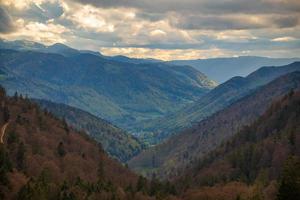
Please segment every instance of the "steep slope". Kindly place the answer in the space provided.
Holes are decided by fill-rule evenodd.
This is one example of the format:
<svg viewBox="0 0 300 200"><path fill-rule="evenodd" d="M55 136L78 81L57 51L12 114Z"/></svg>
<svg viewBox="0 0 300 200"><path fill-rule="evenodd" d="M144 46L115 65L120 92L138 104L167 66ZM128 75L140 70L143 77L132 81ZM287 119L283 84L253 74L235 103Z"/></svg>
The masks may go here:
<svg viewBox="0 0 300 200"><path fill-rule="evenodd" d="M0 125L9 124L5 131L4 144L0 144L0 195L1 199L29 199L33 200L38 199L110 199L117 198L126 199L130 198L130 194L124 190L130 185L134 186L137 183L138 177L120 164L106 155L99 144L89 138L85 134L79 133L69 127L62 121L43 111L35 104L28 100L18 96L12 97L6 97L4 90L0 87L0 100L1 104L0 115Z"/></svg>
<svg viewBox="0 0 300 200"><path fill-rule="evenodd" d="M178 111L171 114L165 117L152 120L144 121L143 124L145 135L143 140L153 142L151 143L156 143L183 129L184 128L189 127L193 124L200 121L231 104L241 98L253 92L257 88L267 83L284 74L295 71L300 71L300 62L296 62L285 66L277 67L263 67L244 78L242 77L235 77L218 86L203 96L196 102L186 106ZM148 134L153 133L155 134Z"/></svg>
<svg viewBox="0 0 300 200"><path fill-rule="evenodd" d="M129 159L138 154L144 147L139 141L128 133L106 121L80 109L65 105L66 104L59 104L44 100L33 100L36 102L43 108L52 113L56 116L62 119L65 119L67 123L74 127L78 130L82 130L85 132L97 141L100 142L104 150L114 157L118 159L123 162L125 162Z"/></svg>
<svg viewBox="0 0 300 200"><path fill-rule="evenodd" d="M216 113L210 117L202 121L190 128L171 138L165 142L152 148L146 150L134 158L129 162L129 166L134 169L145 173L156 172L163 177L167 176L171 172L176 172L177 169L187 165L191 161L201 157L218 146L222 142L229 138L243 126L250 124L268 108L272 101L287 93L292 89L296 90L300 89L300 72L294 72L278 78L266 85L262 87L250 95L243 98L223 110Z"/></svg>
<svg viewBox="0 0 300 200"><path fill-rule="evenodd" d="M300 61L300 58L269 58L265 57L245 56L240 56L242 57L222 58L203 59L193 60L180 60L170 61L169 63L173 64L182 65L187 65L192 66L208 76L219 83L222 83L233 77L238 76L246 76L254 71L258 69L262 66L280 66L289 64L296 61Z"/></svg>
<svg viewBox="0 0 300 200"><path fill-rule="evenodd" d="M184 174L177 181L181 188L187 187L192 188L184 194L184 199L217 199L219 191L229 186L233 180L246 183L235 184L235 191L226 191L231 194L231 199L235 199L239 194L242 199L252 199L256 196L257 199L275 199L276 195L280 199L300 199L300 184L299 180L300 174L300 92L291 92L280 100L273 103L267 111L257 120L249 126L246 126L228 141L198 161L193 166L186 169ZM241 187L248 188L248 192L239 192ZM291 178L290 173L294 175ZM213 186L209 188L206 186Z"/></svg>
<svg viewBox="0 0 300 200"><path fill-rule="evenodd" d="M129 130L131 126L135 126L139 126L139 121L162 116L169 112L180 108L189 103L194 101L207 92L215 86L214 82L207 79L207 77L191 67L179 66L171 66L163 64L142 64L138 65L121 62L110 61L91 54L81 54L71 57L66 57L56 54L48 54L36 52L21 52L10 50L0 50L0 69L6 73L6 77L2 78L0 82L7 90L10 95L17 91L23 94L28 94L30 98L44 99L77 107L112 122L122 128Z"/></svg>

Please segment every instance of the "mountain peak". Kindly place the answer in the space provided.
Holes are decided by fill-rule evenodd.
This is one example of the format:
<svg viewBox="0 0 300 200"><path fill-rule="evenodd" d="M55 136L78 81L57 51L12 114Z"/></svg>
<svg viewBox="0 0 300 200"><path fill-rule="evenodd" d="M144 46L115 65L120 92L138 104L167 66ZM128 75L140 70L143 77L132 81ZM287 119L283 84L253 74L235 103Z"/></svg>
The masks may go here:
<svg viewBox="0 0 300 200"><path fill-rule="evenodd" d="M72 48L64 44L60 43L54 43L54 44L47 47L48 48L61 48L68 49L72 49Z"/></svg>

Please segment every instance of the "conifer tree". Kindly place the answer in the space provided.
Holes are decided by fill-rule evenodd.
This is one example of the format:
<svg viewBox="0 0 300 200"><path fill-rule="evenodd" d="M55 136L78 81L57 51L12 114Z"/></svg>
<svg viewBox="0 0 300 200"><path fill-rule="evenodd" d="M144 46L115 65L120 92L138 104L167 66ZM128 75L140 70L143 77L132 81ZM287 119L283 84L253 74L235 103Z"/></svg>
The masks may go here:
<svg viewBox="0 0 300 200"><path fill-rule="evenodd" d="M298 157L294 156L288 159L284 167L281 179L277 197L277 200L299 200L300 198L300 160Z"/></svg>
<svg viewBox="0 0 300 200"><path fill-rule="evenodd" d="M57 151L58 155L61 157L63 157L66 153L63 142L61 142L58 144Z"/></svg>

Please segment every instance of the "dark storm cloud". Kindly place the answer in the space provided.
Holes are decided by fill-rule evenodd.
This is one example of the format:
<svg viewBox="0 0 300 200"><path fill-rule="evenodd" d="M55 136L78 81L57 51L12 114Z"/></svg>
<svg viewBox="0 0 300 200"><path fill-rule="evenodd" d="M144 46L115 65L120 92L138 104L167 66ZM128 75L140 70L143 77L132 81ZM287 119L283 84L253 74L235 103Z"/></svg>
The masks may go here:
<svg viewBox="0 0 300 200"><path fill-rule="evenodd" d="M182 29L191 29L189 30L197 29L201 29L220 30L224 30L231 29L240 30L251 29L264 28L268 25L257 23L243 19L234 17L204 16L178 16L177 18L172 21L171 22L172 25Z"/></svg>
<svg viewBox="0 0 300 200"><path fill-rule="evenodd" d="M216 1L208 0L146 0L72 0L84 4L90 4L97 7L106 8L114 8L125 7L138 9L137 17L151 21L159 20L164 18L168 19L168 13L176 13L177 19L170 20L171 24L176 27L184 29L200 29L223 30L231 29L238 30L257 29L275 26L282 28L297 26L300 16L300 0L294 0L281 1L275 0L220 0ZM272 19L268 19L268 23L262 23L263 18L256 21L252 21L246 18L241 18L237 15L247 15L251 16L260 15L271 15Z"/></svg>
<svg viewBox="0 0 300 200"><path fill-rule="evenodd" d="M33 3L30 4L26 10L12 10L12 11L16 17L25 18L28 20L32 20L40 22L44 22L50 19L54 19L60 17L63 13L63 9L59 3L57 2L45 2L38 6L37 4Z"/></svg>
<svg viewBox="0 0 300 200"><path fill-rule="evenodd" d="M251 29L270 28L274 27L283 28L289 28L297 26L299 24L299 20L297 16L280 16L282 15L274 16L256 16L255 19L251 19L251 17L246 15L242 16L237 15L235 16L201 16L203 15L197 16L191 16L185 15L183 16L179 15L170 20L170 24L181 29L194 30L200 29L219 30L244 30Z"/></svg>
<svg viewBox="0 0 300 200"><path fill-rule="evenodd" d="M9 33L14 31L15 29L13 22L10 16L6 10L2 7L0 5L0 33Z"/></svg>
<svg viewBox="0 0 300 200"><path fill-rule="evenodd" d="M198 12L209 14L213 14L244 13L279 13L300 12L300 4L298 0L279 1L273 0L266 1L264 0L219 0L217 1L207 0L147 0L72 0L84 4L89 4L103 8L110 7L118 8L119 7L124 7L137 8L149 12L157 12L180 11Z"/></svg>
<svg viewBox="0 0 300 200"><path fill-rule="evenodd" d="M161 20L165 18L165 15L160 13L150 13L142 12L138 12L136 15L137 18L146 19L144 20L152 21L156 21Z"/></svg>
<svg viewBox="0 0 300 200"><path fill-rule="evenodd" d="M273 20L276 25L280 28L289 28L294 27L298 25L299 25L299 15L298 17L296 16L283 16L279 17L275 17Z"/></svg>

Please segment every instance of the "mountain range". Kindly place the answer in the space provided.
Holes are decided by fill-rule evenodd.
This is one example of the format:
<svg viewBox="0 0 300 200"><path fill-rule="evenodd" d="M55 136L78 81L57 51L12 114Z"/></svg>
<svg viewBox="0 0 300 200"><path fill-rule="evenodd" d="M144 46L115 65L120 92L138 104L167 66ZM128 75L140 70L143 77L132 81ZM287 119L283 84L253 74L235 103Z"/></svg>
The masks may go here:
<svg viewBox="0 0 300 200"><path fill-rule="evenodd" d="M1 135L4 133L3 141L0 145L0 195L2 199L16 199L20 200L51 199L61 200L70 199L113 199L152 200L156 199L179 200L205 199L210 200L221 199L225 200L240 199L250 200L257 199L297 199L299 183L300 155L299 142L300 76L300 72L294 72L277 79L264 88L265 92L258 91L246 101L242 100L239 107L245 110L265 106L255 100L261 100L267 98L269 105L265 112L247 126L243 127L234 135L203 156L196 159L181 171L172 171L169 182L160 182L153 178L149 181L143 177L139 177L117 162L108 157L99 144L88 137L85 133L81 133L68 126L66 122L55 117L47 111L40 108L34 102L21 96L6 97L4 88L0 88L0 96L1 106L0 113ZM284 90L289 92L285 95L272 102L268 96L274 92L278 95ZM232 115L226 115L230 118L236 113L232 111ZM279 85L285 85L277 91ZM265 96L268 88L270 92Z"/></svg>
<svg viewBox="0 0 300 200"><path fill-rule="evenodd" d="M146 150L142 152L137 156L130 160L129 165L132 168L148 176L155 172L162 177L168 177L169 173L173 174L200 158L228 139L244 126L249 125L261 115L263 114L273 101L288 93L291 90L300 90L300 72L296 71L280 77L256 90L220 111L194 125L190 128L186 129L162 143Z"/></svg>
<svg viewBox="0 0 300 200"><path fill-rule="evenodd" d="M102 54L98 52L87 50L78 50L70 47L66 45L60 43L56 43L52 45L48 46L47 46L43 44L31 41L25 40L8 41L0 39L0 49L8 49L20 51L33 51L37 52L50 53L59 54L67 57L71 56L75 56L80 54L83 53L88 53L99 56L102 56Z"/></svg>
<svg viewBox="0 0 300 200"><path fill-rule="evenodd" d="M239 99L252 93L253 91L280 76L295 71L300 71L300 62L296 62L285 66L277 67L263 67L252 73L246 77L235 77L218 86L203 96L195 102L188 105L177 111L170 114L165 117L159 118L152 120L144 121L143 124L145 134L141 138L149 143L156 144L165 139L179 132L185 128L187 128L198 122L223 109Z"/></svg>
<svg viewBox="0 0 300 200"><path fill-rule="evenodd" d="M168 62L152 59L139 59L122 56L105 56L98 52L74 49L63 44L45 45L23 40L11 42L0 40L0 84L7 89L0 88L0 199L33 200L73 200L77 199L134 200L196 200L200 199L213 200L298 200L300 196L300 135L300 62L288 63L294 59L272 59L260 57L252 57L226 58L191 61L192 64L202 62L205 70L221 80L222 84L218 85L194 66L177 65L179 61ZM216 73L216 69L227 71L222 78ZM266 64L273 66L261 67Z"/></svg>
<svg viewBox="0 0 300 200"><path fill-rule="evenodd" d="M218 82L218 83L222 83L228 80L233 77L238 76L246 76L258 69L264 66L280 66L289 64L293 62L300 61L300 58L273 58L253 56L238 56L240 57L217 58L206 59L186 60L179 60L169 61L168 63L179 65L188 65L193 67L205 74L210 78Z"/></svg>
<svg viewBox="0 0 300 200"><path fill-rule="evenodd" d="M174 66L161 63L153 63L137 64L113 61L101 57L90 53L82 53L68 57L58 54L30 51L2 50L0 52L1 59L0 62L0 70L3 72L1 76L0 82L7 90L11 96L16 91L32 98L43 99L65 104L79 108L113 123L122 128L130 131L130 127L135 126L135 130L139 130L139 121L158 117L180 108L187 104L196 100L216 86L214 82L210 80L204 75L191 67L185 66Z"/></svg>
<svg viewBox="0 0 300 200"><path fill-rule="evenodd" d="M219 199L220 197L225 200L238 198L243 199L292 199L299 196L298 184L296 183L299 178L300 162L299 158L300 152L300 135L298 134L300 129L300 92L291 91L281 99L274 101L264 114L256 120L250 125L243 128L234 136L191 166L185 170L185 172L175 181L183 187L200 188L202 189L191 189L185 192L184 199Z"/></svg>
<svg viewBox="0 0 300 200"><path fill-rule="evenodd" d="M120 62L131 63L135 64L152 63L163 62L160 60L154 59L130 58L122 55L112 56L106 56L97 51L85 50L78 50L61 43L56 43L49 46L40 43L27 40L18 40L12 41L2 40L0 37L0 49L8 49L20 51L32 51L46 53L50 53L59 54L68 57L75 56L83 53L92 54L100 57L109 60Z"/></svg>

